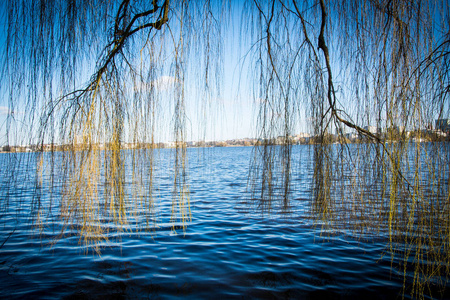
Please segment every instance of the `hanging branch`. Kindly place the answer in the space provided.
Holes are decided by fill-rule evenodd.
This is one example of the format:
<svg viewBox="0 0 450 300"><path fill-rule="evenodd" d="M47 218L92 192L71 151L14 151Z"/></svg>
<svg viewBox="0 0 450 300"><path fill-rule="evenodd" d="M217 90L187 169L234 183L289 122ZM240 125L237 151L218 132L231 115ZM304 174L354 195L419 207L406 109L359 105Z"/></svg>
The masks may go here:
<svg viewBox="0 0 450 300"><path fill-rule="evenodd" d="M77 105L78 107L77 112L81 107L79 101L86 93L95 91L98 88L100 80L116 57L122 50L131 36L140 31L146 28L160 30L164 24L168 23L169 0L165 0L162 6L158 6L157 1L155 0L152 1L152 8L144 12L134 15L129 23L124 23L128 12L129 0L124 0L119 7L115 20L114 34L113 39L105 48L107 55L103 58L99 68L94 74L85 88L77 90L63 96L54 104L43 123L45 125L57 106L63 101L69 99L72 101L72 105ZM134 24L139 20L153 14L159 11L158 19L154 22L150 22L137 26Z"/></svg>
<svg viewBox="0 0 450 300"><path fill-rule="evenodd" d="M358 132L372 139L382 146L390 161L394 164L394 159L389 151L386 147L381 138L374 134L347 120L346 120L339 116L338 111L335 106L336 100L335 90L334 88L328 48L325 42L324 33L326 22L327 15L324 0L320 0L321 14L321 24L320 33L318 39L318 48L321 49L324 55L328 77L328 88L327 97L332 117L335 117L338 121L342 123L348 127L354 129ZM409 189L412 186L399 169L398 168L397 173L406 183Z"/></svg>
<svg viewBox="0 0 450 300"><path fill-rule="evenodd" d="M124 18L127 11L129 0L125 0L120 7L116 20L116 24L114 36L114 40L105 47L105 49L112 47L105 58L101 66L92 78L86 91L92 90L96 88L100 79L107 69L109 65L114 59L117 54L122 50L129 38L131 36L137 32L146 28L153 28L159 30L161 29L163 24L167 23L168 19L169 0L165 0L163 6L158 6L156 0L153 0L153 8L144 12L134 15L132 19L124 29L119 29L119 24ZM140 26L134 27L135 22L139 19L148 16L157 12L159 9L160 13L156 22L150 22ZM120 14L121 10L124 13Z"/></svg>

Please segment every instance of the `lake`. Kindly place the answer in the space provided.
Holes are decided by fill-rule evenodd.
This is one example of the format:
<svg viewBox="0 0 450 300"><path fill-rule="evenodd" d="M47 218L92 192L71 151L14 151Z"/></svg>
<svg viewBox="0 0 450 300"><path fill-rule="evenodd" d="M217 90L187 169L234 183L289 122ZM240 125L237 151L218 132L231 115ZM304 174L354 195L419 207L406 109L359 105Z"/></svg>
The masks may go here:
<svg viewBox="0 0 450 300"><path fill-rule="evenodd" d="M403 270L397 270L399 257L391 258L387 248L387 236L382 234L359 237L346 230L324 234L321 225L310 217L311 181L313 175L312 146L293 146L292 189L289 213L262 213L255 204L249 203L248 179L252 147L188 149L188 180L192 218L183 230L179 228L174 232L170 218L170 207L172 199L170 168L171 149L158 150L156 156L160 160L155 169L154 189L155 193L154 224L140 225L138 231L119 233L110 223L109 242L101 242L101 255L96 254L80 241L75 229L68 228L64 236L58 238L62 226L54 203L53 213L47 213L42 227L36 228L30 212L36 209L34 170L35 163L23 166L34 153L1 154L0 188L7 192L1 193L0 244L6 241L0 251L0 299L93 299L102 298L125 299L166 299L177 298L210 299L258 298L265 299L401 299L404 282ZM43 205L56 197L50 197L44 183L39 201ZM450 298L448 283L444 294L440 294L437 287L432 292L436 298ZM4 163L15 162L14 177ZM410 286L414 277L408 275L405 284ZM56 187L53 194L60 193Z"/></svg>

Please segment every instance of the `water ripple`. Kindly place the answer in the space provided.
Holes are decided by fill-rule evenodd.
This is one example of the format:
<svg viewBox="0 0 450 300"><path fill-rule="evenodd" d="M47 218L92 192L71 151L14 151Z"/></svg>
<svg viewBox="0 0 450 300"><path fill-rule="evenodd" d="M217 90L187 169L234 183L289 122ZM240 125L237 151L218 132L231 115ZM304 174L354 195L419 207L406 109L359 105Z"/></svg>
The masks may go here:
<svg viewBox="0 0 450 300"><path fill-rule="evenodd" d="M178 229L175 235L167 213L162 208L158 216L158 227L122 235L118 233L112 223L109 229L109 242L103 242L101 255L86 254L90 248L81 245L75 230L66 232L65 236L53 244L59 234L62 224L55 215L52 220L54 228L46 227L36 234L32 220L24 212L5 215L1 218L0 237L5 237L16 227L15 232L0 251L0 299L44 299L153 298L230 299L234 298L289 299L377 298L396 299L403 285L403 277L392 271L390 257L382 257L385 247L385 237L381 236L367 241L354 239L352 234L344 231L322 236L321 228L306 217L306 200L310 196L307 188L301 189L293 196L291 215L285 217L278 215L243 214L236 208L238 203L243 200L246 189L250 148L225 148L216 153L206 152L203 160L190 159L190 179L192 219L184 231ZM14 204L15 196L20 198L24 209L32 199L33 185L25 182L17 192L11 194L9 201ZM170 176L160 176L158 185L163 190L170 187ZM161 206L170 205L171 195L168 191L166 196L162 193ZM298 179L300 187L306 179Z"/></svg>

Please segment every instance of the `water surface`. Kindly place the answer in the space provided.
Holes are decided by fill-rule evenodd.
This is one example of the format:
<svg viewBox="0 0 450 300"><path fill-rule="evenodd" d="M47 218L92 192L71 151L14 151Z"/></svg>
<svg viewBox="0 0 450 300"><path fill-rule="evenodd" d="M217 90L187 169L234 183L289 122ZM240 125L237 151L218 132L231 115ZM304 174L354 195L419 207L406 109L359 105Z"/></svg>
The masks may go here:
<svg viewBox="0 0 450 300"><path fill-rule="evenodd" d="M311 152L308 146L300 146L295 149L292 195L289 214L261 214L256 206L248 205L247 183L252 148L189 149L188 153L192 219L184 230L173 231L170 221L171 177L167 173L171 151L163 150L159 153L161 161L156 168L155 187L157 191L156 228L148 232L144 225L140 231L120 235L112 229L109 243L104 243L100 256L87 252L88 248L81 243L78 236L70 230L53 245L48 246L57 238L61 228L56 215L49 225L36 230L28 210L33 209L35 185L27 167L15 170L20 182L9 195L8 212L0 217L0 243L8 239L0 251L0 299L53 299L68 298L95 299L99 298L152 299L182 298L205 299L259 298L268 299L349 299L353 298L392 299L402 298L403 273L395 268L386 252L386 236L358 239L345 230L329 235L322 235L320 224L315 223L308 215L312 173ZM4 187L12 180L3 168L1 183ZM445 295L433 294L438 297L449 297L448 291ZM45 203L45 191L41 200Z"/></svg>

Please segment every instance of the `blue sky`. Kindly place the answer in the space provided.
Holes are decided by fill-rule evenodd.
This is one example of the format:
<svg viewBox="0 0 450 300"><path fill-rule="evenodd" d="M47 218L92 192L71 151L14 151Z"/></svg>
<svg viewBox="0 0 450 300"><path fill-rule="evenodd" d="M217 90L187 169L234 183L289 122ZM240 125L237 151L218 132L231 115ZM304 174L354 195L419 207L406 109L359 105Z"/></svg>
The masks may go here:
<svg viewBox="0 0 450 300"><path fill-rule="evenodd" d="M236 138L257 137L256 122L259 94L252 89L258 85L251 82L259 79L251 73L251 64L255 57L249 52L252 46L256 41L256 37L242 29L242 1L232 1L231 22L222 25L223 32L222 37L223 55L219 63L223 68L223 76L220 77L222 89L217 92L213 87L211 93L206 93L197 81L202 80L201 73L192 73L187 67L184 82L187 118L185 136L186 140L223 140ZM39 124L28 124L25 104L25 100L15 99L16 104L12 113L9 108L7 87L9 83L6 75L1 79L0 94L0 146L7 144L6 133L7 125L10 130L10 144L23 144L30 143L29 134L29 129L34 128L34 136ZM347 66L341 66L332 62L333 76L335 86L338 90L338 100L351 116L360 113L355 105L349 105L352 93L348 87L352 83L346 78L353 78L348 76L353 70ZM158 134L157 141L174 141L173 130L169 108L166 112L161 112L161 123L158 128ZM307 131L305 109L300 106L299 111L304 114L295 120L294 134ZM163 81L172 79L174 74L166 70L159 73L159 80ZM84 66L85 81L91 76L94 61ZM5 23L0 23L0 45L4 45L6 32ZM190 56L188 63L193 65L205 58ZM6 20L4 2L0 6L0 20ZM445 109L448 115L448 100ZM441 36L445 33L439 33L435 36ZM296 79L301 81L301 75ZM125 136L124 141L130 141ZM98 58L98 53L93 56ZM334 51L331 44L330 49ZM337 57L335 61L340 61ZM358 124L364 126L368 124Z"/></svg>
<svg viewBox="0 0 450 300"><path fill-rule="evenodd" d="M241 8L234 9L231 17L233 21L226 25L227 30L223 32L223 64L222 89L219 94L215 91L205 99L201 87L197 87L193 77L186 74L187 81L184 82L186 94L187 119L185 136L187 140L223 140L236 138L255 137L254 123L255 119L254 112L254 102L252 92L249 86L249 77L247 73L248 61L243 58L251 45L251 37L241 38L240 24ZM26 108L20 105L23 101L15 101L14 112L10 111L8 102L7 81L3 81L0 90L0 146L7 144L6 131L9 125L9 144L16 145L34 143L29 138L29 129L33 126L35 134L39 124L26 124L25 116ZM159 141L169 141L174 139L171 130L171 125L161 126ZM4 46L5 42L6 24L0 22L0 44ZM173 74L162 72L161 81L173 76ZM4 6L0 5L2 19L6 20ZM91 71L84 71L87 75L86 80L90 77ZM190 59L195 61L195 57ZM170 116L165 121L170 120Z"/></svg>

